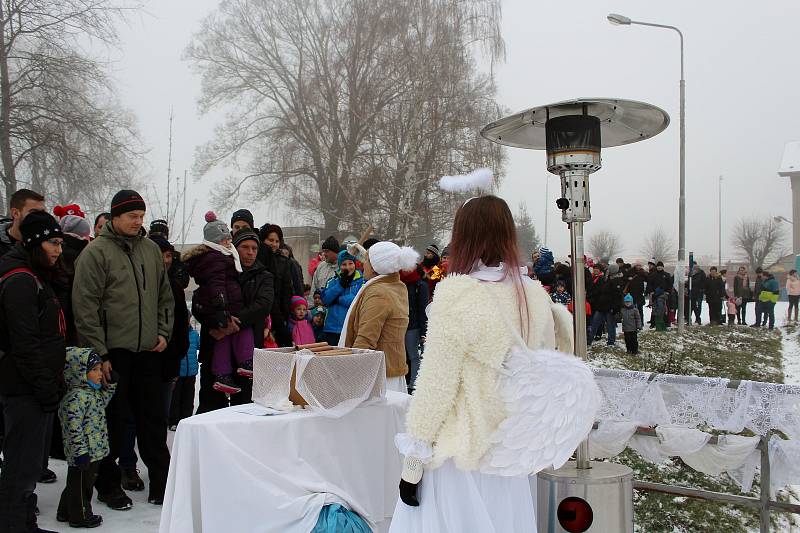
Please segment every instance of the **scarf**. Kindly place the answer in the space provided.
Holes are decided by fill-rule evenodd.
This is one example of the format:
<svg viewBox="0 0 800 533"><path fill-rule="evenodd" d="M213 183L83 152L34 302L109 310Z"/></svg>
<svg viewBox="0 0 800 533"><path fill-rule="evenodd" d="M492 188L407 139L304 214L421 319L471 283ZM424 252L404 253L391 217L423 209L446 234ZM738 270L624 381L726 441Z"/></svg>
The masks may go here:
<svg viewBox="0 0 800 533"><path fill-rule="evenodd" d="M203 239L202 244L213 250L217 251L227 256L232 256L234 260L236 271L241 274L243 271L237 249L231 245L231 247L227 248L216 243L214 243Z"/></svg>

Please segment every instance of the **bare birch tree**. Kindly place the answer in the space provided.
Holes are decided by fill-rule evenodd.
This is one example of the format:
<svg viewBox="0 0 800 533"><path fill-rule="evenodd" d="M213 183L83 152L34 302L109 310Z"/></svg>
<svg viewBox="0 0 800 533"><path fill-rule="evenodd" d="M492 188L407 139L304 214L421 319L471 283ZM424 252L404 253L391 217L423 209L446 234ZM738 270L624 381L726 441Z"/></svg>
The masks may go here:
<svg viewBox="0 0 800 533"><path fill-rule="evenodd" d="M785 252L784 248L785 234L782 225L771 217L763 219L750 218L739 220L734 228L732 242L734 246L749 263L752 271L759 267L766 267L771 262L777 261Z"/></svg>
<svg viewBox="0 0 800 533"><path fill-rule="evenodd" d="M203 77L202 111L226 107L229 118L218 128L214 139L199 152L195 172L201 175L217 165L227 165L236 175L217 190L216 202L228 204L241 194L255 200L280 198L311 220L322 220L327 231L345 229L355 232L371 226L385 238L402 240L427 239L451 221L455 197L441 194L434 185L440 175L490 165L502 174L502 151L479 138L480 126L498 116L491 76L477 72L471 50L477 44L486 44L493 57L501 58L503 51L498 29L499 3L493 0L373 0L280 0L273 2L235 0L221 4L219 11L209 17L185 53Z"/></svg>
<svg viewBox="0 0 800 533"><path fill-rule="evenodd" d="M71 202L84 195L85 200L103 190L107 173L117 162L124 172L116 175L121 182L129 177L129 165L135 158L135 133L132 119L116 102L110 82L99 61L88 57L79 51L87 38L112 45L117 43L116 24L119 15L137 5L109 0L5 0L0 3L0 157L6 197L18 189L18 181L25 178L42 192L58 198L61 192ZM42 180L62 180L57 183Z"/></svg>
<svg viewBox="0 0 800 533"><path fill-rule="evenodd" d="M649 235L647 235L640 251L646 258L654 258L658 261L673 260L677 254L677 249L675 241L663 228L659 227L652 231Z"/></svg>
<svg viewBox="0 0 800 533"><path fill-rule="evenodd" d="M587 248L597 260L611 261L622 252L623 248L619 236L610 231L601 231L590 236L587 243Z"/></svg>

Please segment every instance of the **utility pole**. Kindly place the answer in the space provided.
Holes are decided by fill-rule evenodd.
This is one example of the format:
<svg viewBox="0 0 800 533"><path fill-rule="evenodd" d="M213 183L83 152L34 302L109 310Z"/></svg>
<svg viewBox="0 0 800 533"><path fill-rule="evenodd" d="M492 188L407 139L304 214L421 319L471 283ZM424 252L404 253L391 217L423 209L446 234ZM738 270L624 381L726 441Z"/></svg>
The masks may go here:
<svg viewBox="0 0 800 533"><path fill-rule="evenodd" d="M182 214L181 221L182 219L181 236L181 245L185 244L186 236L186 203L187 181L187 170L184 170L183 194L182 203Z"/></svg>
<svg viewBox="0 0 800 533"><path fill-rule="evenodd" d="M722 270L722 187L723 177L722 175L719 176L718 193L718 269Z"/></svg>
<svg viewBox="0 0 800 533"><path fill-rule="evenodd" d="M170 219L171 185L171 173L173 130L173 109L171 105L169 119L169 138L167 178L167 189L166 212L164 218L167 220L168 224L172 222Z"/></svg>

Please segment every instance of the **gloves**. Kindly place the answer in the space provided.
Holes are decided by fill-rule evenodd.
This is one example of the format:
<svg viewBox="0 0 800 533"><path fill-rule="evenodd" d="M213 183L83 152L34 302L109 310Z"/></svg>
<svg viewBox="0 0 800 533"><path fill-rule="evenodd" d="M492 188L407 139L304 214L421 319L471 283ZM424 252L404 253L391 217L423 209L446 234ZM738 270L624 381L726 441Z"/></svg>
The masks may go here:
<svg viewBox="0 0 800 533"><path fill-rule="evenodd" d="M417 496L417 492L418 484L413 484L401 479L399 486L400 496L401 500L407 505L410 506L415 507L419 506L419 502Z"/></svg>
<svg viewBox="0 0 800 533"><path fill-rule="evenodd" d="M348 275L344 275L340 274L339 281L342 288L348 288L352 282L354 278L355 273Z"/></svg>
<svg viewBox="0 0 800 533"><path fill-rule="evenodd" d="M88 470L91 462L89 454L83 454L75 459L75 465L80 471L85 472Z"/></svg>
<svg viewBox="0 0 800 533"><path fill-rule="evenodd" d="M356 242L357 243L352 243L347 245L347 250L349 254L353 256L362 261L366 258L367 254L367 250L360 244Z"/></svg>
<svg viewBox="0 0 800 533"><path fill-rule="evenodd" d="M417 491L418 485L422 477L424 468L424 464L419 458L411 456L406 456L404 460L403 469L401 475L401 480L399 485L401 500L407 505L417 507L419 503L417 496Z"/></svg>

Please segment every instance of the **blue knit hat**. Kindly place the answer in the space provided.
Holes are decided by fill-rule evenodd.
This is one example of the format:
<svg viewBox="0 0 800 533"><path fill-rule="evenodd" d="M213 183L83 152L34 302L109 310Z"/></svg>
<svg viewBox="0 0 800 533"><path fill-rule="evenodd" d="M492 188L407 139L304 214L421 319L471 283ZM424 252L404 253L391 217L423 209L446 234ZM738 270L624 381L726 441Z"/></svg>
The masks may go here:
<svg viewBox="0 0 800 533"><path fill-rule="evenodd" d="M357 260L356 257L352 255L348 252L345 250L341 250L343 251L339 252L338 259L338 266L341 267L342 263L345 261L349 260L354 262L354 264Z"/></svg>
<svg viewBox="0 0 800 533"><path fill-rule="evenodd" d="M631 303L633 302L633 298L631 294L626 294L623 300L626 303L630 302Z"/></svg>

